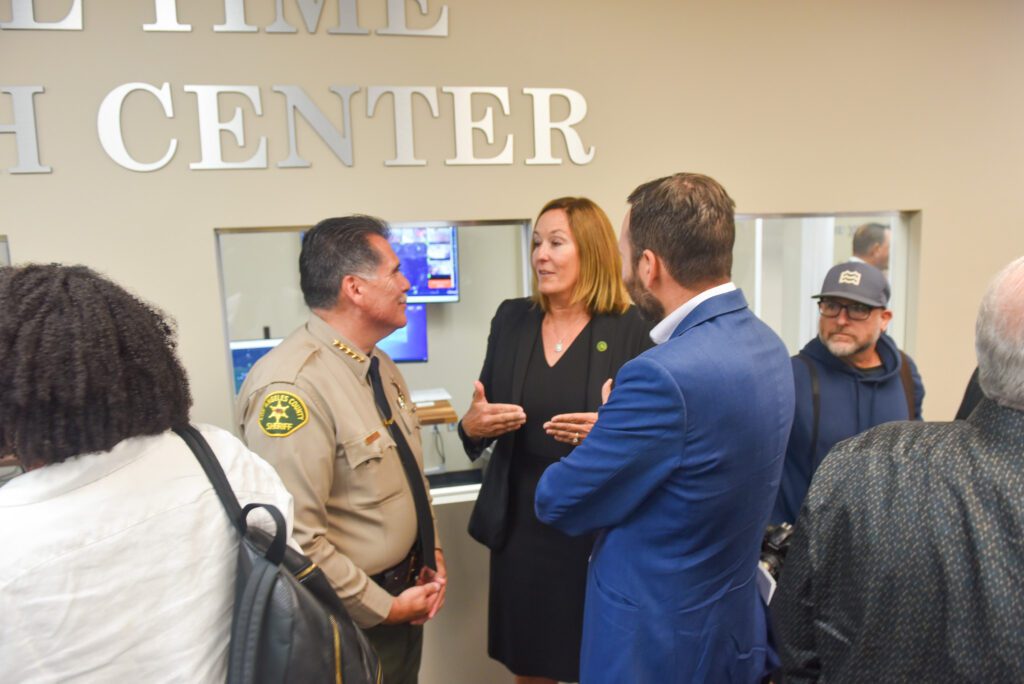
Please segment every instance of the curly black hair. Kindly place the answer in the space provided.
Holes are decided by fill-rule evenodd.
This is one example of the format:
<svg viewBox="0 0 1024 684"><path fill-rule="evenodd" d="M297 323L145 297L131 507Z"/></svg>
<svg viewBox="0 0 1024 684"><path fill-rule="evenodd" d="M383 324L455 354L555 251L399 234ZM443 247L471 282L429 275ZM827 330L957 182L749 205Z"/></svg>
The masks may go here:
<svg viewBox="0 0 1024 684"><path fill-rule="evenodd" d="M107 451L126 438L158 434L187 421L192 398L187 377L176 355L175 331L162 313L85 266L51 264L0 268L0 394L4 397L0 436L0 454L14 454L26 469L58 462L83 453Z"/></svg>

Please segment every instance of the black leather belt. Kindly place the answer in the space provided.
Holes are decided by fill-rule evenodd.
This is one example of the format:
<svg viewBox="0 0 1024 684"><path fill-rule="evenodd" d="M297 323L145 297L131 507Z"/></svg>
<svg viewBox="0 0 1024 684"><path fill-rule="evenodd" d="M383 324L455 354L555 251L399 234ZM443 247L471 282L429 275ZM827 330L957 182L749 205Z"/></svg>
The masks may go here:
<svg viewBox="0 0 1024 684"><path fill-rule="evenodd" d="M404 559L394 566L370 577L376 583L392 595L397 596L407 589L415 584L421 566L419 556L415 547Z"/></svg>

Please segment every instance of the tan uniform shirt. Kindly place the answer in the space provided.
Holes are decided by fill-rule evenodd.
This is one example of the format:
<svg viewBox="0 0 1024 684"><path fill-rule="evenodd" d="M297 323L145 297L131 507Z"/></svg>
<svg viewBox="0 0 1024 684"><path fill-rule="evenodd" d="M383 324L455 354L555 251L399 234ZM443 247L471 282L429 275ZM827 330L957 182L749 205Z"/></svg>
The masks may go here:
<svg viewBox="0 0 1024 684"><path fill-rule="evenodd" d="M322 568L353 618L363 628L380 623L390 611L393 597L367 577L398 564L407 554L418 537L414 501L393 439L379 416L368 377L369 358L314 313L304 324L256 364L246 378L237 401L237 415L247 446L274 466L294 499L294 537L308 556ZM382 382L395 418L422 469L423 460L419 423L404 380L391 358L376 348L372 354L379 357Z"/></svg>

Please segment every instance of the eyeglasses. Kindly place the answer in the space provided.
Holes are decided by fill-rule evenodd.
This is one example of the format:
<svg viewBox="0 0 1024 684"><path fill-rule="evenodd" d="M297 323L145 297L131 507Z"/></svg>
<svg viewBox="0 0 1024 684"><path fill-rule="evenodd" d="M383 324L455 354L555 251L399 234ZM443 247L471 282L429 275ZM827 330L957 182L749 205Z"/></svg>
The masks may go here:
<svg viewBox="0 0 1024 684"><path fill-rule="evenodd" d="M840 311L845 309L847 317L851 320L858 321L867 320L870 316L872 311L877 308L882 308L859 303L854 303L842 304L836 301L823 299L818 302L819 313L823 316L830 318L838 317Z"/></svg>

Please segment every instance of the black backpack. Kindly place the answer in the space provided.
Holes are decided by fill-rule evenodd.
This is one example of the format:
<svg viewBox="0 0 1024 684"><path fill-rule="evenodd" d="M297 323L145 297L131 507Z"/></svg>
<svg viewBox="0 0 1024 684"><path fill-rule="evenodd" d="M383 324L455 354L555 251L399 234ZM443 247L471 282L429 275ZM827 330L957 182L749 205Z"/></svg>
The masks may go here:
<svg viewBox="0 0 1024 684"><path fill-rule="evenodd" d="M219 463L205 439L192 425L173 429L192 450L213 486L232 523L241 535L237 569L235 598L229 652L227 684L286 682L346 684L381 684L382 672L378 657L363 632L355 625L319 567L309 559L286 545L286 521L274 505L253 503L241 508ZM276 522L276 533L272 536L261 529L247 527L246 516L254 508L264 508Z"/></svg>

